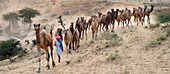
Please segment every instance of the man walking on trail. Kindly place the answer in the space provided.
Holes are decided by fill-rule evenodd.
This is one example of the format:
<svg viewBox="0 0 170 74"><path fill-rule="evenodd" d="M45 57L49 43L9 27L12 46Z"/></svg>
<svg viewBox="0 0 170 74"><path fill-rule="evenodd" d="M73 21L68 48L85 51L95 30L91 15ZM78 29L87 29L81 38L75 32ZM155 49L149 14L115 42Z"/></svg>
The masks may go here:
<svg viewBox="0 0 170 74"><path fill-rule="evenodd" d="M56 46L56 50L58 57L58 61L60 64L60 61L61 57L60 57L63 50L63 46L61 38L58 34L56 37L55 46Z"/></svg>

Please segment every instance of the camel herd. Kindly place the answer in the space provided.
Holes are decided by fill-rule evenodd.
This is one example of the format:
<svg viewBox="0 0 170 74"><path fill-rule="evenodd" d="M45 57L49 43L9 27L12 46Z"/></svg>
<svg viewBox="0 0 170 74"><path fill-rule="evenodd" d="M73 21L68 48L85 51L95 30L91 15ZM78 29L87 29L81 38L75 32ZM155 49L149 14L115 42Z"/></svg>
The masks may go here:
<svg viewBox="0 0 170 74"><path fill-rule="evenodd" d="M93 15L87 20L83 17L78 17L75 23L73 22L71 22L70 27L67 29L65 29L65 26L63 31L62 28L58 28L55 33L55 36L60 35L60 36L63 42L63 38L67 49L69 53L71 53L71 49L75 50L77 52L76 50L80 47L80 40L83 40L85 34L87 40L87 30L91 30L92 32L92 38L93 40L97 40L97 35L99 30L101 33L101 28L104 32L105 30L108 31L109 29L109 25L112 33L113 31L114 33L115 23L117 21L119 27L120 24L122 28L125 28L125 23L127 27L130 28L130 24L129 26L130 23L132 28L132 23L131 19L132 15L134 17L134 21L137 22L137 26L138 25L140 21L141 25L143 25L145 18L146 15L147 17L147 21L149 25L150 23L150 14L153 10L154 6L152 4L150 8L147 7L147 6L135 8L134 7L132 12L129 8L121 9L115 9L117 10L112 9L105 14L98 12L98 15ZM48 45L51 49L51 55L53 68L55 65L53 58L53 39L52 30L49 32L44 29L41 32L40 29L40 24L34 24L34 28L36 33L36 37L37 49L39 53L39 64L38 73L40 72L40 68L41 64L40 63L41 59L40 54L41 56L41 52L40 50L41 48L45 50L46 52L47 66L46 66L49 70L50 66L49 63L50 55L48 49ZM64 39L63 37L62 35L64 32Z"/></svg>

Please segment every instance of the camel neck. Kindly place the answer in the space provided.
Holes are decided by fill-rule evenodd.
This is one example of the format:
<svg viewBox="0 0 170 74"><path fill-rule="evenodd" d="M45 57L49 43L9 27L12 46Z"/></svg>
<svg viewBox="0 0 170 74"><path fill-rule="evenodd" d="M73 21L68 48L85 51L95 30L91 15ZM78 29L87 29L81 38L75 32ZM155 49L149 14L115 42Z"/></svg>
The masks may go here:
<svg viewBox="0 0 170 74"><path fill-rule="evenodd" d="M39 31L40 30L36 31L36 41L39 45L40 41L40 38Z"/></svg>

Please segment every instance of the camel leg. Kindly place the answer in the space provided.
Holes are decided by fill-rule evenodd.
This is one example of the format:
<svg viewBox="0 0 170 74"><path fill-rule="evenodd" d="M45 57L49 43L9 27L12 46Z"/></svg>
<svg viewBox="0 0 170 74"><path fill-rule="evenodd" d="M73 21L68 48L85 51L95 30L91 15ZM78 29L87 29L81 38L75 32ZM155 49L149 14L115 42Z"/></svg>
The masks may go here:
<svg viewBox="0 0 170 74"><path fill-rule="evenodd" d="M120 23L121 22L118 22L118 27Z"/></svg>
<svg viewBox="0 0 170 74"><path fill-rule="evenodd" d="M101 30L102 26L101 25L103 24L99 23L100 31L101 34Z"/></svg>
<svg viewBox="0 0 170 74"><path fill-rule="evenodd" d="M105 25L103 23L103 27L102 28L104 32L104 29Z"/></svg>
<svg viewBox="0 0 170 74"><path fill-rule="evenodd" d="M78 39L78 49L80 46L80 41Z"/></svg>
<svg viewBox="0 0 170 74"><path fill-rule="evenodd" d="M142 19L142 26L144 22L144 16Z"/></svg>
<svg viewBox="0 0 170 74"><path fill-rule="evenodd" d="M94 31L92 31L92 38L94 41Z"/></svg>
<svg viewBox="0 0 170 74"><path fill-rule="evenodd" d="M41 68L41 49L38 49L39 61L38 69L37 73L40 73L40 68L41 70L40 66Z"/></svg>
<svg viewBox="0 0 170 74"><path fill-rule="evenodd" d="M75 40L75 49L77 50L78 49L77 40Z"/></svg>
<svg viewBox="0 0 170 74"><path fill-rule="evenodd" d="M107 32L108 30L108 26L107 24L105 28L106 30Z"/></svg>
<svg viewBox="0 0 170 74"><path fill-rule="evenodd" d="M81 40L83 40L84 36L84 31L83 29L82 36Z"/></svg>
<svg viewBox="0 0 170 74"><path fill-rule="evenodd" d="M133 28L132 23L133 22L129 19L130 20L131 28Z"/></svg>
<svg viewBox="0 0 170 74"><path fill-rule="evenodd" d="M79 38L80 39L82 34L81 33L83 32L79 31L79 35L80 33Z"/></svg>
<svg viewBox="0 0 170 74"><path fill-rule="evenodd" d="M147 19L149 25L150 23L150 16L148 14L147 18L148 16L148 21Z"/></svg>
<svg viewBox="0 0 170 74"><path fill-rule="evenodd" d="M95 36L95 40L97 40L97 36L98 30L96 30Z"/></svg>
<svg viewBox="0 0 170 74"><path fill-rule="evenodd" d="M124 21L122 21L122 30L124 27Z"/></svg>
<svg viewBox="0 0 170 74"><path fill-rule="evenodd" d="M87 39L87 29L85 29L86 41Z"/></svg>
<svg viewBox="0 0 170 74"><path fill-rule="evenodd" d="M72 44L73 46L73 50L75 50L74 45L75 44L74 39Z"/></svg>
<svg viewBox="0 0 170 74"><path fill-rule="evenodd" d="M69 43L69 53L71 53L71 43Z"/></svg>
<svg viewBox="0 0 170 74"><path fill-rule="evenodd" d="M114 28L115 20L114 20L112 25L112 29L111 32L114 32Z"/></svg>
<svg viewBox="0 0 170 74"><path fill-rule="evenodd" d="M88 29L90 32L90 25L88 25Z"/></svg>
<svg viewBox="0 0 170 74"><path fill-rule="evenodd" d="M126 22L126 25L129 29L129 19L126 19L128 20L124 22Z"/></svg>
<svg viewBox="0 0 170 74"><path fill-rule="evenodd" d="M46 54L47 66L46 64L47 69L50 69L49 60L50 62L50 55L48 51L48 48L45 48Z"/></svg>
<svg viewBox="0 0 170 74"><path fill-rule="evenodd" d="M53 45L50 46L51 50L51 54L52 62L52 66L55 67L55 63L53 57Z"/></svg>
<svg viewBox="0 0 170 74"><path fill-rule="evenodd" d="M66 50L68 50L68 53L71 53L69 47L68 49L69 44L66 44Z"/></svg>
<svg viewBox="0 0 170 74"><path fill-rule="evenodd" d="M139 22L137 18L137 26Z"/></svg>

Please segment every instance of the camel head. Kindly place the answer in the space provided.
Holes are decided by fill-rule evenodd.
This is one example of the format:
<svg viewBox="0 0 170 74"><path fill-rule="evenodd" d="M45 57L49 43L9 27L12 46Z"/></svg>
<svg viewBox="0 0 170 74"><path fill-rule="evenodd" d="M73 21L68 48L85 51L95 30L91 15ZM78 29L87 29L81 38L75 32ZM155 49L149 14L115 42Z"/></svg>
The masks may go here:
<svg viewBox="0 0 170 74"><path fill-rule="evenodd" d="M119 13L123 13L124 12L123 8L122 10L118 10Z"/></svg>
<svg viewBox="0 0 170 74"><path fill-rule="evenodd" d="M118 10L120 9L116 9L116 12L120 11Z"/></svg>
<svg viewBox="0 0 170 74"><path fill-rule="evenodd" d="M147 6L144 6L144 11L142 12L145 12L147 8Z"/></svg>
<svg viewBox="0 0 170 74"><path fill-rule="evenodd" d="M145 6L144 4L144 8L147 8L146 4Z"/></svg>
<svg viewBox="0 0 170 74"><path fill-rule="evenodd" d="M109 12L108 10L107 15L111 14L110 10Z"/></svg>
<svg viewBox="0 0 170 74"><path fill-rule="evenodd" d="M55 36L62 34L62 28L57 28L56 33L55 31Z"/></svg>
<svg viewBox="0 0 170 74"><path fill-rule="evenodd" d="M115 18L117 18L119 9L116 9L115 16Z"/></svg>
<svg viewBox="0 0 170 74"><path fill-rule="evenodd" d="M152 12L154 8L154 6L152 4L151 7L150 12Z"/></svg>
<svg viewBox="0 0 170 74"><path fill-rule="evenodd" d="M111 12L114 13L114 9L111 9Z"/></svg>
<svg viewBox="0 0 170 74"><path fill-rule="evenodd" d="M81 17L81 22L85 21L84 20L84 17Z"/></svg>
<svg viewBox="0 0 170 74"><path fill-rule="evenodd" d="M99 18L103 15L101 14L103 13L99 12L98 13Z"/></svg>
<svg viewBox="0 0 170 74"><path fill-rule="evenodd" d="M72 28L73 30L74 22L71 22L70 28Z"/></svg>
<svg viewBox="0 0 170 74"><path fill-rule="evenodd" d="M133 8L132 16L133 14L134 16L134 14L136 10L136 8Z"/></svg>
<svg viewBox="0 0 170 74"><path fill-rule="evenodd" d="M142 9L142 7L138 7L138 9Z"/></svg>
<svg viewBox="0 0 170 74"><path fill-rule="evenodd" d="M40 24L34 24L34 29L35 31L39 31L40 29Z"/></svg>
<svg viewBox="0 0 170 74"><path fill-rule="evenodd" d="M71 22L71 25L75 24L73 23L75 22Z"/></svg>
<svg viewBox="0 0 170 74"><path fill-rule="evenodd" d="M125 8L125 10L128 10L128 8Z"/></svg>

